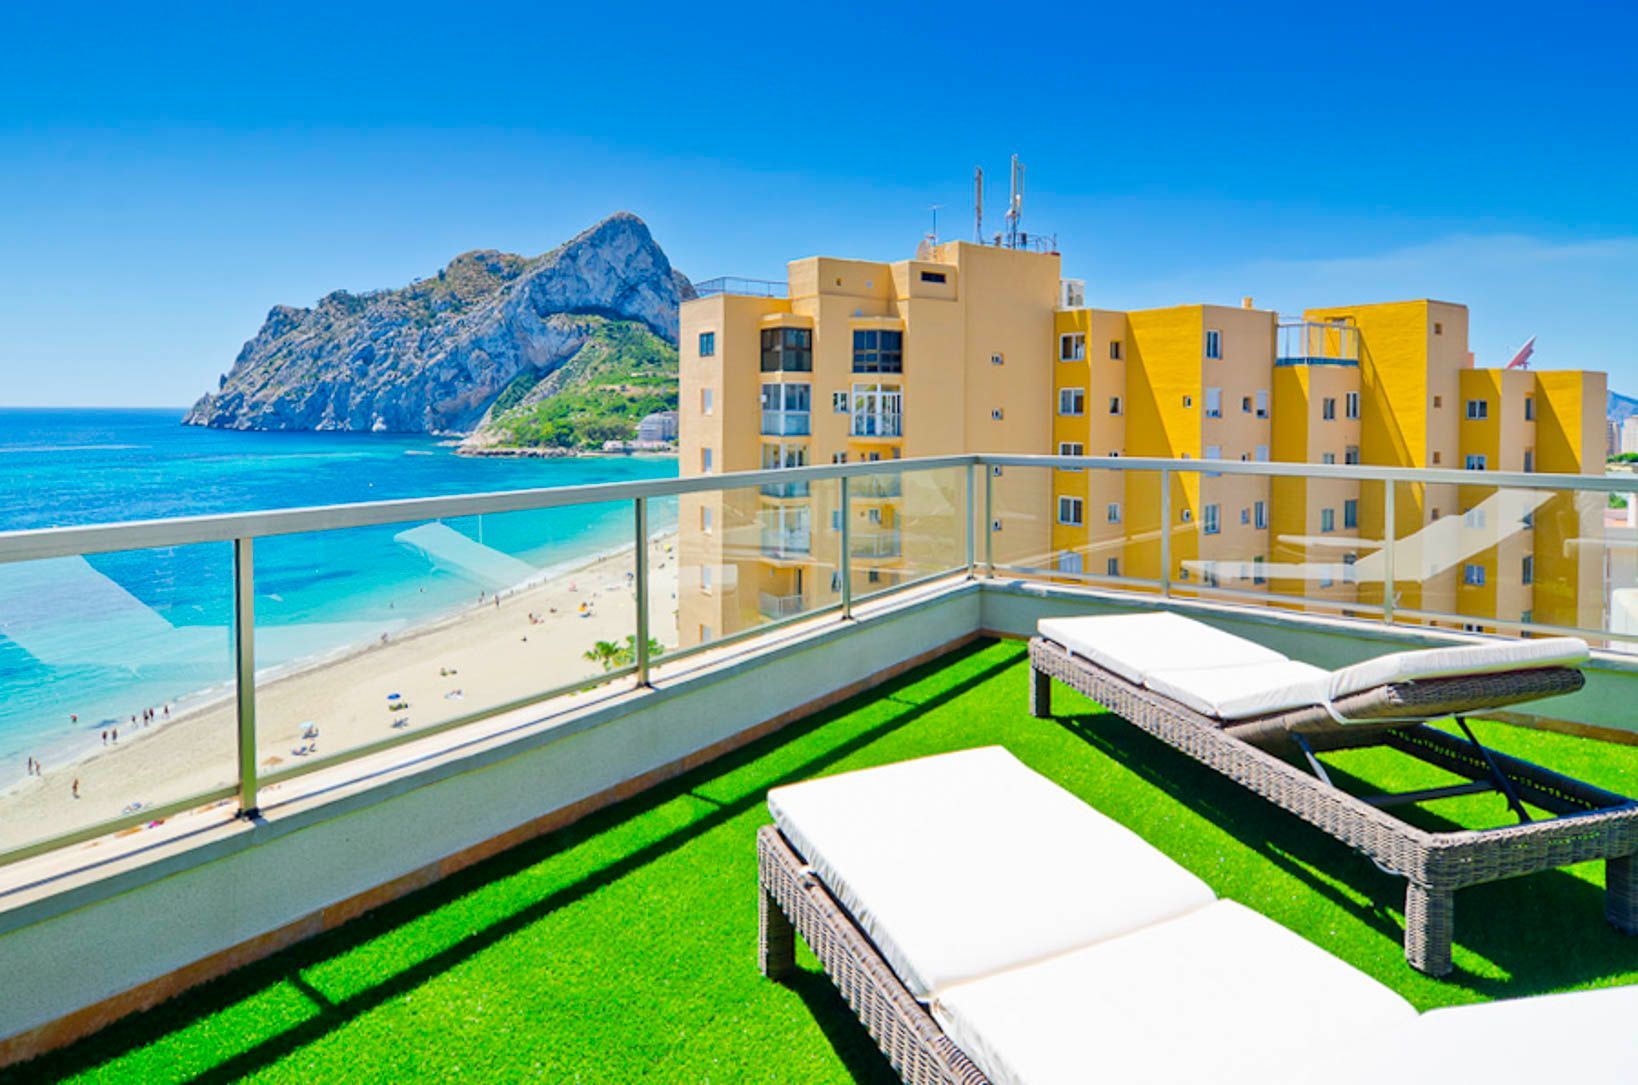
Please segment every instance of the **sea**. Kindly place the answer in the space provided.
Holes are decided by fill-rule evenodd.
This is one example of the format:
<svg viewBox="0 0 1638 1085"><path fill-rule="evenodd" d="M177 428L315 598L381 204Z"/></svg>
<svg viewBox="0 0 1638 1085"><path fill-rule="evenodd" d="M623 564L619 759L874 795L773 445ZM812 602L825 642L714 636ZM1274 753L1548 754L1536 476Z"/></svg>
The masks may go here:
<svg viewBox="0 0 1638 1085"><path fill-rule="evenodd" d="M445 439L403 435L231 432L181 425L182 409L0 409L0 532L458 494L666 478L677 474L674 457L618 456L559 459L460 457ZM0 564L0 788L22 776L27 757L57 759L99 742L101 732L153 708L157 718L232 689L232 547L227 542ZM632 506L621 502L262 539L254 547L257 672L294 668L475 604L479 600L633 544ZM650 526L657 533L675 525L675 499L651 501Z"/></svg>

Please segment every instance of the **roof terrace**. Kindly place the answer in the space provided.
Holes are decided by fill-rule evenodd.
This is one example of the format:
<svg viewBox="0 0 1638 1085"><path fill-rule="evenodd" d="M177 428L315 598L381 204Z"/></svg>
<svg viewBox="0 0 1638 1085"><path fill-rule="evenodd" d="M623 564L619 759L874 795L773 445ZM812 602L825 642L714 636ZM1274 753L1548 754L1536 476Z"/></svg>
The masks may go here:
<svg viewBox="0 0 1638 1085"><path fill-rule="evenodd" d="M1473 484L1471 473L1216 462L1206 486L1308 482L1308 499L1356 481L1366 510L1348 580L1304 538L1205 537L1179 482L1199 461L965 456L0 536L0 612L9 641L60 681L139 650L123 682L157 670L230 691L139 719L129 749L71 762L75 789L52 761L0 798L0 972L20 977L0 1011L0 1080L107 1079L578 1077L613 1080L891 1080L895 1074L811 957L783 984L758 975L755 839L770 786L981 745L1001 745L1204 880L1425 1008L1638 981L1638 944L1601 922L1603 864L1586 864L1465 889L1451 976L1436 980L1404 964L1404 880L1076 694L1061 691L1051 719L1032 718L1024 637L1048 616L1164 610L1190 615L1318 666L1334 667L1405 647L1497 641L1455 626L1537 635L1570 631L1595 645L1582 691L1473 724L1484 744L1617 794L1638 793L1638 748L1627 706L1638 688L1617 595L1637 574L1612 559L1566 604L1562 574L1526 615L1476 615L1455 584L1462 568L1531 541L1537 555L1628 552L1603 532L1602 507L1624 480L1486 473L1493 517L1425 516L1423 487ZM769 615L750 570L762 566L760 488L796 477L835 506L890 481L906 507L896 573L881 587L852 564L851 519L811 538L812 574ZM428 592L486 577L512 586L408 628L363 601L334 637L369 640L356 650L315 638L313 617L278 610L278 578L388 551L426 563ZM697 495L724 495L714 589L745 594L744 623L699 639L679 625L678 601L706 562L671 526ZM1068 467L1082 486L1123 478L1131 514L1063 554L1044 543L1047 511L1015 499ZM564 554L539 546L542 515L612 509L630 525L632 543L562 575ZM1332 780L1352 794L1436 788L1450 777L1375 747L1325 754ZM1469 794L1399 814L1425 830L1488 829L1513 822L1500 795ZM140 570L153 565L212 585L188 626ZM84 621L70 639L20 602L44 593ZM1150 522L1130 502L1152 484Z"/></svg>

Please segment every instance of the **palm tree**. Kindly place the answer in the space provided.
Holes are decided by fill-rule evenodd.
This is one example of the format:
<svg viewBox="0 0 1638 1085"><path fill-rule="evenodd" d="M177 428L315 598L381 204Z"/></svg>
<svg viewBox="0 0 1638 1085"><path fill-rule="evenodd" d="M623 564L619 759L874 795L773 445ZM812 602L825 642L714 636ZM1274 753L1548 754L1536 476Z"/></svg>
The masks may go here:
<svg viewBox="0 0 1638 1085"><path fill-rule="evenodd" d="M598 640L592 647L583 654L583 658L590 662L599 664L605 672L613 670L617 666L621 665L620 658L625 649L614 641Z"/></svg>
<svg viewBox="0 0 1638 1085"><path fill-rule="evenodd" d="M631 666L635 664L636 646L636 635L627 635L624 643L616 648L616 655L613 663L605 667L606 671L616 666ZM657 640L651 637L648 642L648 655L651 660L663 654L664 646Z"/></svg>

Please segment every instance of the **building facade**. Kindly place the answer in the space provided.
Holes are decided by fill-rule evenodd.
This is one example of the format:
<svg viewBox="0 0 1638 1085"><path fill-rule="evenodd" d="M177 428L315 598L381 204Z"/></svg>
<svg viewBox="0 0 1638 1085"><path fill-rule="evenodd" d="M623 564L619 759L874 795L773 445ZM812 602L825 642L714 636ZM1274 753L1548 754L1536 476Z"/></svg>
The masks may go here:
<svg viewBox="0 0 1638 1085"><path fill-rule="evenodd" d="M680 451L684 475L982 451L1469 469L1474 485L1398 484L1394 495L1395 583L1385 585L1383 484L1174 471L1165 502L1156 473L992 468L992 542L997 562L1113 582L1162 576L1162 536L1167 537L1173 590L1262 596L1274 604L1339 611L1381 605L1388 590L1402 616L1492 632L1520 623L1602 628L1606 605L1601 508L1568 495L1496 490L1476 480L1483 471L1603 473L1603 373L1475 369L1465 306L1432 300L1311 309L1292 322L1252 304L1122 311L1085 307L1079 285L1061 281L1058 255L953 241L897 264L818 258L793 261L784 290L712 294L682 305ZM687 645L833 602L840 591L840 487L827 481L681 499L679 631ZM850 482L852 588L856 596L962 563L965 473L877 477Z"/></svg>

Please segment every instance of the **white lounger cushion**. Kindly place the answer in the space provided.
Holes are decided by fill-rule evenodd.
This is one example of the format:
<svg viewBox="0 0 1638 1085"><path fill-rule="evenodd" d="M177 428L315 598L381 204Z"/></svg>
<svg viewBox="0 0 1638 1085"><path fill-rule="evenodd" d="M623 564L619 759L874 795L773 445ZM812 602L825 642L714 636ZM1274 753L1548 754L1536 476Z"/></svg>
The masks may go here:
<svg viewBox="0 0 1638 1085"><path fill-rule="evenodd" d="M1284 659L1278 661L1234 667L1209 667L1158 671L1147 676L1144 683L1146 687L1206 715L1228 720L1249 718L1313 704L1312 689L1315 683L1328 681L1332 673L1306 663Z"/></svg>
<svg viewBox="0 0 1638 1085"><path fill-rule="evenodd" d="M1247 640L1170 612L1040 620L1038 633L1103 668L1209 716L1230 721L1315 705L1391 683L1557 666L1576 666L1589 658L1587 643L1575 638L1516 640L1393 653L1331 672L1299 662Z"/></svg>
<svg viewBox="0 0 1638 1085"><path fill-rule="evenodd" d="M1180 1084L1326 1082L1390 1030L1415 1026L1415 1009L1397 994L1276 923L1231 901L1222 901L1191 914L1052 959L949 988L932 1003L932 1014L951 1039L998 1085L1083 1085L1087 1082Z"/></svg>
<svg viewBox="0 0 1638 1085"><path fill-rule="evenodd" d="M1040 634L1088 660L1137 684L1151 672L1182 667L1236 667L1252 664L1284 661L1287 657L1245 639L1168 611L1143 614L1044 619L1037 624Z"/></svg>
<svg viewBox="0 0 1638 1085"><path fill-rule="evenodd" d="M1407 1029L1396 1029L1381 1038L1376 1052L1330 1078L1339 1085L1381 1085L1385 1082L1407 1081L1406 1067L1416 1066L1415 1080L1442 1083L1485 1081L1638 1082L1638 986L1625 986L1438 1009L1428 1012Z"/></svg>
<svg viewBox="0 0 1638 1085"><path fill-rule="evenodd" d="M1216 899L1209 887L1142 839L1030 769L1001 747L988 747L833 776L772 790L767 801L779 828L870 937L911 993L924 1000L947 985L1062 953L1200 908Z"/></svg>

